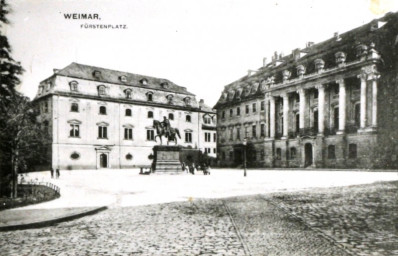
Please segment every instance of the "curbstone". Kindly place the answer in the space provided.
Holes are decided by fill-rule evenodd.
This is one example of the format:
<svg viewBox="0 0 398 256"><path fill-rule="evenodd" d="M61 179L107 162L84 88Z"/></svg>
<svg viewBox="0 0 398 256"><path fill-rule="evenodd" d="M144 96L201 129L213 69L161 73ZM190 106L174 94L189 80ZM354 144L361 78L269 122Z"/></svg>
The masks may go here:
<svg viewBox="0 0 398 256"><path fill-rule="evenodd" d="M0 226L0 232L9 231L21 230L26 229L40 228L44 227L51 226L58 223L69 221L86 216L95 214L102 211L106 210L109 208L106 206L101 206L103 207L98 207L93 209L81 212L75 214L71 214L66 216L62 216L60 217L47 220L28 223L26 223L11 225Z"/></svg>

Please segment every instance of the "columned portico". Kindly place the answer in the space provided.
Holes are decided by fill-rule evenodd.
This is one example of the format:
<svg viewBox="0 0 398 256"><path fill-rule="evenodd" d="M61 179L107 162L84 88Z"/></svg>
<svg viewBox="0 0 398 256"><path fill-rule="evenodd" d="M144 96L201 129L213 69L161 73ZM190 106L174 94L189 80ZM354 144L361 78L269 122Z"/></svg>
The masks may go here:
<svg viewBox="0 0 398 256"><path fill-rule="evenodd" d="M288 113L289 115L289 98L287 93L282 95L281 95L283 99L283 135L282 139L287 139L288 137L289 122L289 118Z"/></svg>
<svg viewBox="0 0 398 256"><path fill-rule="evenodd" d="M298 90L300 102L299 103L299 126L300 130L304 129L305 127L305 114L306 102L305 91L304 89L300 89Z"/></svg>
<svg viewBox="0 0 398 256"><path fill-rule="evenodd" d="M376 73L374 73L370 75L369 74L368 78L371 82L372 86L372 119L371 126L373 129L377 128L377 95L378 91L377 84L377 80L379 77L380 76Z"/></svg>
<svg viewBox="0 0 398 256"><path fill-rule="evenodd" d="M336 81L339 85L339 125L338 129L337 134L343 134L345 133L346 119L346 89L344 79L340 79Z"/></svg>
<svg viewBox="0 0 398 256"><path fill-rule="evenodd" d="M325 103L325 88L323 84L317 86L318 92L318 133L319 135L323 135L324 133L324 123L325 115L324 111Z"/></svg>
<svg viewBox="0 0 398 256"><path fill-rule="evenodd" d="M361 82L360 93L360 129L364 129L366 126L367 119L366 116L366 107L367 101L366 103L367 95L367 87L366 74L361 74L357 76L359 78Z"/></svg>
<svg viewBox="0 0 398 256"><path fill-rule="evenodd" d="M275 138L275 98L272 96L269 97L270 107L269 109L270 113L270 138Z"/></svg>

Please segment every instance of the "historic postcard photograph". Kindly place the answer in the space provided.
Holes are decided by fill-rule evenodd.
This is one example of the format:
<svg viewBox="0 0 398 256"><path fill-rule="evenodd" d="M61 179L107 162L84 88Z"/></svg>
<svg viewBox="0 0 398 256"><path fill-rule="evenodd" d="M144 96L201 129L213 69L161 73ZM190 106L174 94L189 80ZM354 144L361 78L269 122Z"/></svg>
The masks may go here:
<svg viewBox="0 0 398 256"><path fill-rule="evenodd" d="M394 0L23 0L0 0L0 255L95 255L150 255L325 256L398 256L398 1Z"/></svg>

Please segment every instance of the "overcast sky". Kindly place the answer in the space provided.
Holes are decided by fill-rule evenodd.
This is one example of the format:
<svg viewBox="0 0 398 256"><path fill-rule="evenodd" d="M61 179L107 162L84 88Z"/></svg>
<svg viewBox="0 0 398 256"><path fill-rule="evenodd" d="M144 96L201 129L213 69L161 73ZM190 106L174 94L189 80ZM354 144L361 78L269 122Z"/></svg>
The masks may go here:
<svg viewBox="0 0 398 256"><path fill-rule="evenodd" d="M334 32L344 32L382 16L387 11L398 11L398 1L390 0L316 0L165 0L81 0L77 1L57 0L10 0L13 11L8 17L12 23L7 32L13 51L13 58L21 62L26 71L22 78L21 91L32 98L36 95L38 83L51 75L54 68L62 68L73 62L168 79L179 85L187 87L199 99L203 98L208 105L213 106L218 99L225 85L245 75L248 69L258 69L262 64L263 57L270 59L274 51L289 53L296 48L304 48L306 41L320 42L332 37ZM102 20L67 20L63 17L65 13L97 13ZM125 24L128 29L85 29L80 26L86 24Z"/></svg>

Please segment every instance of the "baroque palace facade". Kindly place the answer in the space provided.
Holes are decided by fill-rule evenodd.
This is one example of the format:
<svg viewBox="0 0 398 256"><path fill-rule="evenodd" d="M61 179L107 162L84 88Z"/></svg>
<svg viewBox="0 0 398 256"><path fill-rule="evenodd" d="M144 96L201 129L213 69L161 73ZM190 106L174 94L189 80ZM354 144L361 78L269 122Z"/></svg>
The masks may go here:
<svg viewBox="0 0 398 256"><path fill-rule="evenodd" d="M236 166L242 163L243 150L247 151L248 165L270 167L329 167L343 168L347 167L370 168L397 168L398 140L397 126L398 122L398 85L397 81L398 13L389 13L383 17L341 35L337 33L330 39L317 44L309 42L304 49L296 49L286 56L276 53L268 64L264 58L263 67L226 86L216 106L218 119L217 131L218 135L218 153L221 165ZM247 142L245 147L243 143L245 138Z"/></svg>
<svg viewBox="0 0 398 256"><path fill-rule="evenodd" d="M211 156L216 157L216 116L215 111L205 105L202 99L197 103L194 94L168 80L73 63L60 70L54 70L54 74L40 83L38 93L35 100L40 111L40 120L48 128L52 144L52 168L69 169L128 168L150 164L152 160L148 158L154 146L159 144L159 139L155 140L156 132L153 126L153 120L163 121L163 117L169 118L171 126L179 129L181 137L178 141L179 145L199 149ZM167 144L165 137L162 144Z"/></svg>

